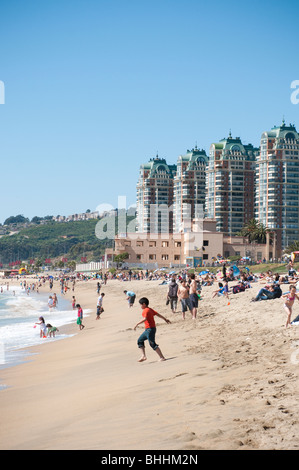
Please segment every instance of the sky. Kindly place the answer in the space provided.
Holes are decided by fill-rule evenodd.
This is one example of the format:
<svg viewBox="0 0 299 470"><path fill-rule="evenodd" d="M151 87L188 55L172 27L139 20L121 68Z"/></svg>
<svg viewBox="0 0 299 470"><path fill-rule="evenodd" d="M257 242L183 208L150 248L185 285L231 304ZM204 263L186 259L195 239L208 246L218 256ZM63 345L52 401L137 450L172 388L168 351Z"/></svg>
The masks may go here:
<svg viewBox="0 0 299 470"><path fill-rule="evenodd" d="M286 0L282 3L265 0L247 2L210 0L52 0L48 3L37 0L0 0L0 91L5 95L0 105L0 185L1 191L0 224L9 216L21 214L26 217L75 214L107 205L118 207L119 197L125 198L128 207L136 202L136 187L140 165L157 155L172 164L177 162L177 158L196 146L209 152L210 145L229 135L241 137L242 142L259 146L261 134L282 122L283 117L299 129L299 104L291 103L292 81L299 80L298 57L299 32L298 27L299 1Z"/></svg>

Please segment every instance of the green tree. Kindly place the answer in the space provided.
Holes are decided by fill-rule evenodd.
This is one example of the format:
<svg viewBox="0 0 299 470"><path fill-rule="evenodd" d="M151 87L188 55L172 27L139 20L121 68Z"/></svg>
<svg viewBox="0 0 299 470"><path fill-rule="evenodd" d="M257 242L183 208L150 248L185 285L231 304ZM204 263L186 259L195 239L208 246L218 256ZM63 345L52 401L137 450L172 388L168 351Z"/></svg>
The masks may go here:
<svg viewBox="0 0 299 470"><path fill-rule="evenodd" d="M295 251L299 251L299 241L295 241L289 245L288 246L285 250L286 253L289 254Z"/></svg>
<svg viewBox="0 0 299 470"><path fill-rule="evenodd" d="M271 232L270 231L266 226L257 220L253 218L246 223L242 229L240 233L241 236L247 237L250 243L254 241L258 243L266 243L267 233Z"/></svg>
<svg viewBox="0 0 299 470"><path fill-rule="evenodd" d="M24 223L29 222L29 219L24 217L24 216L20 214L16 216L11 216L4 221L4 225L7 225L19 223Z"/></svg>
<svg viewBox="0 0 299 470"><path fill-rule="evenodd" d="M129 258L129 254L126 252L123 253L118 255L117 254L114 258L114 260L117 264L117 267L119 267L119 264L123 263L125 260Z"/></svg>

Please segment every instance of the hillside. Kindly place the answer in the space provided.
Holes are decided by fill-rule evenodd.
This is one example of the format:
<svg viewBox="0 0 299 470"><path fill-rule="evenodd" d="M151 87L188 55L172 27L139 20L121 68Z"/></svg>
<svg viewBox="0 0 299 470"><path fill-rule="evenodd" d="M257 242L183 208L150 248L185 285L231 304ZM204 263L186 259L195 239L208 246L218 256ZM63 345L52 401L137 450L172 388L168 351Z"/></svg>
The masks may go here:
<svg viewBox="0 0 299 470"><path fill-rule="evenodd" d="M33 224L28 227L22 229L17 233L11 236L4 236L0 238L0 263L5 265L18 260L22 260L39 259L44 261L47 258L67 257L69 260L80 261L82 256L88 259L99 260L104 255L105 247L113 247L113 240L109 239L99 240L95 234L95 229L96 225L99 220L95 219L78 221L62 223L51 221L44 225L39 225ZM134 217L127 217L128 224Z"/></svg>

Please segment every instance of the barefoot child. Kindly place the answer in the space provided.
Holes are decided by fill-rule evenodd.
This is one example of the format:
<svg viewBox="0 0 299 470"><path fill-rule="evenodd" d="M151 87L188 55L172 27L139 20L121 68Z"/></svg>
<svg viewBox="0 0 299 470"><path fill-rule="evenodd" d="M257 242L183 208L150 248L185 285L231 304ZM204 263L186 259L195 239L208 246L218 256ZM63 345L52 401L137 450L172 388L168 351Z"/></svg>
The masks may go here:
<svg viewBox="0 0 299 470"><path fill-rule="evenodd" d="M299 297L297 293L296 295L296 287L293 285L291 285L290 288L290 292L286 294L282 295L282 298L286 299L284 305L285 310L287 314L287 318L286 327L291 326L291 321L292 309L295 299L299 300Z"/></svg>
<svg viewBox="0 0 299 470"><path fill-rule="evenodd" d="M156 351L161 361L166 361L159 347L155 341L156 327L155 323L154 316L161 318L167 323L171 323L169 320L149 307L149 301L145 296L139 300L141 306L143 319L135 325L134 330L136 330L137 326L143 323L145 324L145 330L138 339L137 343L142 352L142 355L138 362L144 362L147 358L145 352L144 342L147 338L152 349Z"/></svg>
<svg viewBox="0 0 299 470"><path fill-rule="evenodd" d="M46 334L50 337L55 337L55 332L58 332L59 331L57 327L50 325L52 324L47 324L46 326L48 330L48 334Z"/></svg>
<svg viewBox="0 0 299 470"><path fill-rule="evenodd" d="M82 323L83 317L83 311L79 303L78 305L77 303L76 308L78 309L77 316L77 325L78 325L80 330L81 330L85 327Z"/></svg>
<svg viewBox="0 0 299 470"><path fill-rule="evenodd" d="M43 317L39 317L39 322L34 323L37 325L40 325L40 338L44 338L46 337L47 329L45 321Z"/></svg>

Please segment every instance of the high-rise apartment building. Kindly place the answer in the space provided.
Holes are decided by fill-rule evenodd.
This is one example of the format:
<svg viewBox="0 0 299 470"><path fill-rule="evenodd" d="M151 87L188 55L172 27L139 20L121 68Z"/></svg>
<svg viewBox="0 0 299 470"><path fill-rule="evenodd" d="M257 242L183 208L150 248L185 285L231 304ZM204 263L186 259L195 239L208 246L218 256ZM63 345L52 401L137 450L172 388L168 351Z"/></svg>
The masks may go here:
<svg viewBox="0 0 299 470"><path fill-rule="evenodd" d="M179 155L177 162L177 168L176 175L174 179L174 202L173 206L174 218L174 225L173 229L176 233L180 232L184 221L190 220L190 223L193 218L202 218L203 216L205 201L205 188L206 168L208 160L205 150L200 150L196 147L190 151L188 149L186 155Z"/></svg>
<svg viewBox="0 0 299 470"><path fill-rule="evenodd" d="M230 133L228 138L220 140L218 143L213 143L210 148L209 161L206 172L206 205L205 209L206 217L216 219L217 223L217 230L222 232L226 235L233 235L240 232L245 223L254 217L254 194L255 160L259 150L250 144L244 145L239 137L233 138Z"/></svg>
<svg viewBox="0 0 299 470"><path fill-rule="evenodd" d="M137 231L145 233L168 233L173 231L173 214L172 210L173 200L173 183L176 172L176 165L168 165L165 159L157 157L151 159L148 163L141 165L137 187L137 205L136 209L137 217Z"/></svg>
<svg viewBox="0 0 299 470"><path fill-rule="evenodd" d="M282 250L294 241L299 239L299 136L294 125L287 126L283 120L282 126L274 126L271 130L262 134L261 139L260 152L257 158L256 167L256 218L266 226L277 234L277 248Z"/></svg>

